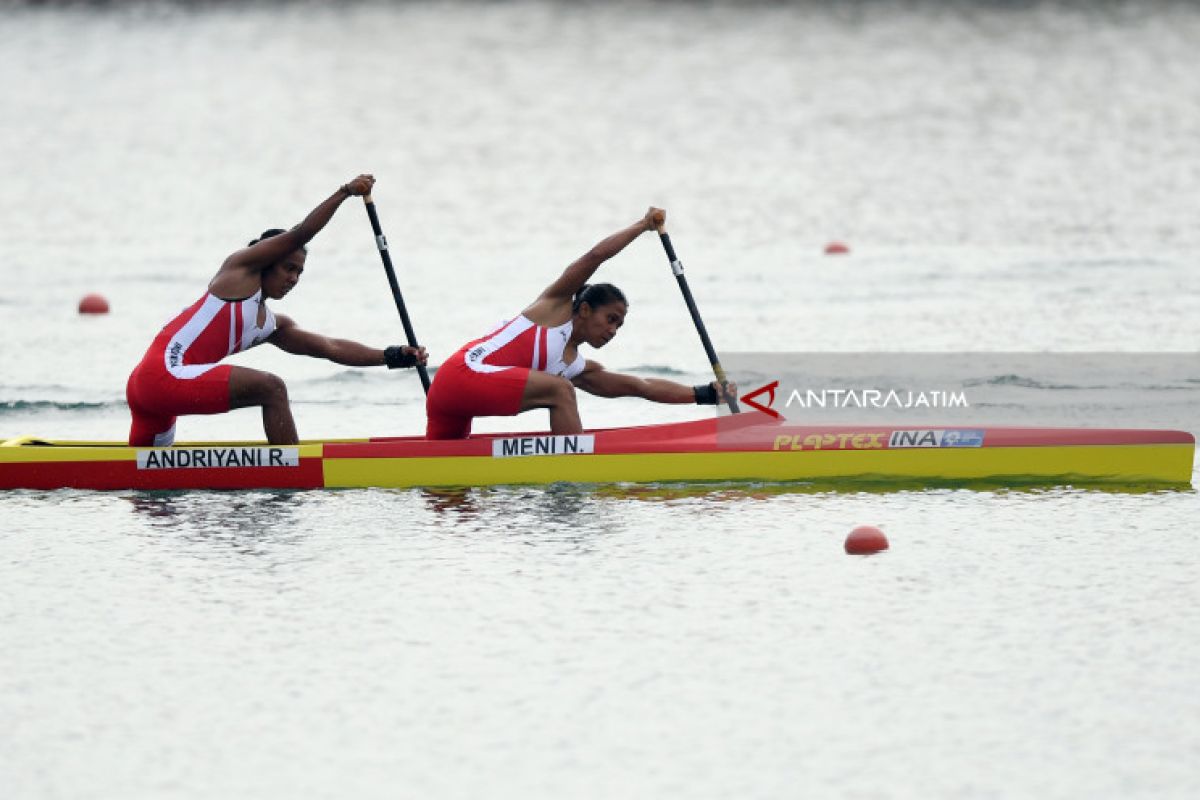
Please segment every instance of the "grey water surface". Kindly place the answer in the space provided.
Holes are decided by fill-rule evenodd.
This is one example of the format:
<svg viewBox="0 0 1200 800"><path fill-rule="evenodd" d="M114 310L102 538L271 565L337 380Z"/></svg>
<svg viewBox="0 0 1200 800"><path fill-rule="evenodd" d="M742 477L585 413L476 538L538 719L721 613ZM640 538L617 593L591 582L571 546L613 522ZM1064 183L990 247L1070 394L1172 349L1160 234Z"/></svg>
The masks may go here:
<svg viewBox="0 0 1200 800"><path fill-rule="evenodd" d="M226 255L268 227L292 224L349 177L368 170L415 327L436 361L521 308L592 243L660 204L717 349L784 356L795 367L805 352L1194 353L1200 338L1197 201L1200 183L1200 7L1185 2L991 3L881 2L0 4L0 437L124 438L124 380L159 326L199 295ZM686 797L1191 798L1200 793L1200 638L1195 491L898 487L713 485L419 491L101 493L15 491L0 496L0 795L5 798ZM277 309L311 329L383 346L403 337L363 211L348 202L312 245L303 282ZM420 434L424 402L415 375L343 368L260 348L233 359L286 378L302 436L314 437ZM699 384L709 368L657 241L645 235L599 272L631 297L627 326L596 358L610 368ZM592 427L697 419L705 410L582 397L581 413ZM1195 373L1127 401L1192 429ZM257 413L181 420L181 439L261 437ZM868 558L845 556L842 539L857 524L882 526L892 549ZM1041 414L1054 404L1012 375L982 376ZM547 423L538 414L481 423L480 430L539 429ZM107 296L111 314L82 318L75 304L88 291ZM849 255L824 256L829 241L846 242Z"/></svg>

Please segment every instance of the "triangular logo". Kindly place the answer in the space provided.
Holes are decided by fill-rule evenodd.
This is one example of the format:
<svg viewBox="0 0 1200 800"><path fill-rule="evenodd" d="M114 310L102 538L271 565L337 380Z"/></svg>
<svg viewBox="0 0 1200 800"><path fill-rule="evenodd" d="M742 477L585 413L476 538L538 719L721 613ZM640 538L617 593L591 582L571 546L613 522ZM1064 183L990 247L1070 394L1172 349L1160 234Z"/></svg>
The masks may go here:
<svg viewBox="0 0 1200 800"><path fill-rule="evenodd" d="M759 411L765 413L778 419L783 419L782 415L770 407L774 402L775 398L775 391L779 384L778 379L744 395L740 398L742 402ZM769 397L765 406L752 399L765 393L769 393Z"/></svg>

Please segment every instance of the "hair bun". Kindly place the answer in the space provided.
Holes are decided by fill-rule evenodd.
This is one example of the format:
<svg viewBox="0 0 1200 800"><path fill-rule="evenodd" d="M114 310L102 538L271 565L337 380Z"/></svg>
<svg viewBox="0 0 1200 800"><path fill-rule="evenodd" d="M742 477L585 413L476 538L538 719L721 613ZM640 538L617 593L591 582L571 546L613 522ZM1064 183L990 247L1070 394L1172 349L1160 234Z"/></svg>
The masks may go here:
<svg viewBox="0 0 1200 800"><path fill-rule="evenodd" d="M264 240L286 232L285 229L279 228L271 228L262 232L259 237L249 242L247 246L252 246Z"/></svg>
<svg viewBox="0 0 1200 800"><path fill-rule="evenodd" d="M573 297L573 312L578 310L581 304L587 302L593 309L611 302L619 302L628 304L625 295L615 286L609 283L600 283L598 284L584 284Z"/></svg>

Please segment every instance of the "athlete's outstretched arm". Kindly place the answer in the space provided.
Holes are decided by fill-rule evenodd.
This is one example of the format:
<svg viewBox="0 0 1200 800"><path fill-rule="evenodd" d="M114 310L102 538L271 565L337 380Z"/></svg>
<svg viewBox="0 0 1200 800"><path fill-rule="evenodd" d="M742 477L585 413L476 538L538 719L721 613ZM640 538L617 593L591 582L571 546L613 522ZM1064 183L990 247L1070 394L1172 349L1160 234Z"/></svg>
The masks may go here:
<svg viewBox="0 0 1200 800"><path fill-rule="evenodd" d="M665 210L651 207L640 220L608 236L592 247L589 251L569 265L559 278L547 287L539 297L537 303L544 301L556 304L570 303L576 293L592 276L601 265L621 251L644 232L654 230L656 226L665 222Z"/></svg>
<svg viewBox="0 0 1200 800"><path fill-rule="evenodd" d="M329 337L301 329L288 317L277 314L277 328L267 341L288 353L326 359L346 366L365 367L386 365L390 368L413 366L418 363L424 365L428 358L424 347L416 348L408 346L392 346L385 349L372 348L354 341Z"/></svg>
<svg viewBox="0 0 1200 800"><path fill-rule="evenodd" d="M572 381L576 387L593 395L610 398L623 397L639 397L655 402L673 404L693 403L702 404L714 404L724 401L725 396L716 380L710 384L694 387L663 379L641 377L607 371L600 363L588 360L583 371ZM736 396L736 384L729 384L729 396Z"/></svg>
<svg viewBox="0 0 1200 800"><path fill-rule="evenodd" d="M221 272L237 270L255 272L260 272L304 246L327 225L342 202L352 196L369 194L376 180L370 174L363 174L344 184L334 193L323 201L297 225L284 233L265 239L235 252L226 259L221 268Z"/></svg>

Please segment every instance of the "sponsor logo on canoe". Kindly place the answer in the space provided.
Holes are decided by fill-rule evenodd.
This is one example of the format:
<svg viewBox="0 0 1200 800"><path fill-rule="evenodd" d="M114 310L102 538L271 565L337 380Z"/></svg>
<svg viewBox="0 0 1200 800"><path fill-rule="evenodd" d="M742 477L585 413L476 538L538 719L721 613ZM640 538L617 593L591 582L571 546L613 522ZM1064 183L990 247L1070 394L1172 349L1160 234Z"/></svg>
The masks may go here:
<svg viewBox="0 0 1200 800"><path fill-rule="evenodd" d="M774 439L773 450L846 450L883 449L886 445L887 431L868 432L820 433L788 435L777 435Z"/></svg>
<svg viewBox="0 0 1200 800"><path fill-rule="evenodd" d="M493 440L493 457L589 454L594 453L594 435L546 435L538 436L497 439Z"/></svg>
<svg viewBox="0 0 1200 800"><path fill-rule="evenodd" d="M137 455L138 469L228 468L241 467L299 467L299 447L231 447L227 448L173 448L150 450L138 450Z"/></svg>
<svg viewBox="0 0 1200 800"><path fill-rule="evenodd" d="M888 446L893 449L906 448L973 447L982 447L985 433L982 429L929 429L927 430L901 430L893 431L889 439Z"/></svg>

